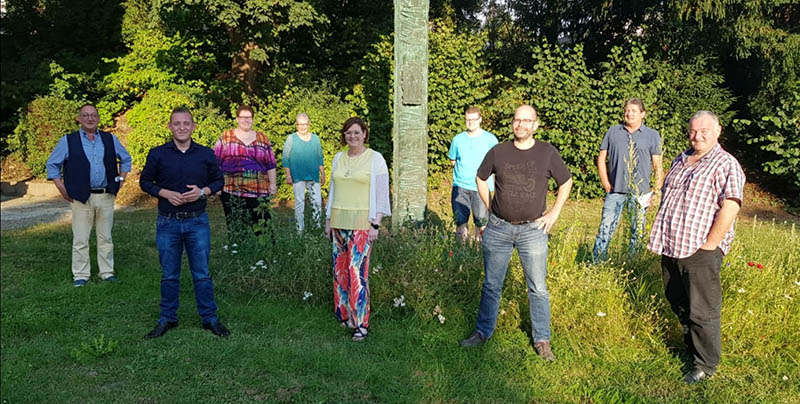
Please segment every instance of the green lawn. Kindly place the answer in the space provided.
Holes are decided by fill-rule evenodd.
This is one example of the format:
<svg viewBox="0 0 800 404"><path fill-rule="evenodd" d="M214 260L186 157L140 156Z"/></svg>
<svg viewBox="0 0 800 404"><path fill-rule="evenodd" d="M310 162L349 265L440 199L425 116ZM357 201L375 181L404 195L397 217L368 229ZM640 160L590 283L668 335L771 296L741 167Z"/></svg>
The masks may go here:
<svg viewBox="0 0 800 404"><path fill-rule="evenodd" d="M247 239L235 248L227 238L221 208L212 207L212 273L215 279L220 318L232 331L230 338L218 338L201 328L188 271L183 272L179 327L157 340L142 339L158 318L160 269L155 244L155 211L116 212L114 230L117 284L102 284L95 278L84 288L72 288L70 269L71 230L68 224L42 225L26 230L2 231L2 403L111 403L276 402L499 402L634 402L797 403L800 390L800 230L785 224L757 223L743 217L733 249L723 265L723 358L716 377L690 388L679 381L689 363L682 350L677 322L664 301L657 258L649 253L630 261L622 254L624 234L618 234L611 248L615 262L594 267L585 263L599 218L599 201L569 202L550 242L550 274L554 363L546 364L536 356L530 344L527 302L517 259L508 275L497 333L486 345L465 351L456 344L473 330L483 269L478 249L460 245L444 227L395 230L376 244L372 265L373 313L368 341L354 344L332 317L328 247L320 235L296 236L280 211L273 243ZM394 307L393 302L402 295L407 306ZM748 266L749 261L762 264L763 269ZM304 291L314 294L304 301Z"/></svg>

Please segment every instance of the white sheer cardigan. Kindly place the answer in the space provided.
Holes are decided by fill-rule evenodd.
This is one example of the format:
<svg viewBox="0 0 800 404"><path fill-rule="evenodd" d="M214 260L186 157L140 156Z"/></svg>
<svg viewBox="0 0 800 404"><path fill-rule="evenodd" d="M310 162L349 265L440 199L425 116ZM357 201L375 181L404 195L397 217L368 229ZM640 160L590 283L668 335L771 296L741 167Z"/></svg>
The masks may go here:
<svg viewBox="0 0 800 404"><path fill-rule="evenodd" d="M367 149L373 152L370 173L369 217L369 221L373 223L379 211L384 216L391 216L389 196L389 177L388 168L382 155L378 152L371 149ZM332 204L335 190L333 176L339 159L345 151L336 154L332 162L331 177L328 198L326 206L326 218L330 221Z"/></svg>

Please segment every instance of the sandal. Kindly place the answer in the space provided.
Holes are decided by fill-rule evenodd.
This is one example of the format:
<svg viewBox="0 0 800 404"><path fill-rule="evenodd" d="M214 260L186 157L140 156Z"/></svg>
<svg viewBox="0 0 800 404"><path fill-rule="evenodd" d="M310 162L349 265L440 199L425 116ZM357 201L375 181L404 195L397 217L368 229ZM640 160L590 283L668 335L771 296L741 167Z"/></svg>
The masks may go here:
<svg viewBox="0 0 800 404"><path fill-rule="evenodd" d="M368 334L368 329L363 327L357 327L353 335L352 340L358 342L363 341L367 338Z"/></svg>

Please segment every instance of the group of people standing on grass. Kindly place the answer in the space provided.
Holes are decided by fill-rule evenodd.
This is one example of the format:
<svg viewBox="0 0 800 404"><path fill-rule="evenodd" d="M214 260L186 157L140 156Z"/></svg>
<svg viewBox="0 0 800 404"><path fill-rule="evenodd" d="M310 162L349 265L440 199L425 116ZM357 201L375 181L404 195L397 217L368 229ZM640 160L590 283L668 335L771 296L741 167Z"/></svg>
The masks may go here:
<svg viewBox="0 0 800 404"><path fill-rule="evenodd" d="M609 244L623 211L627 210L631 219L630 255L635 254L644 242L646 211L655 197L662 197L646 248L660 256L666 297L683 328L684 339L695 367L682 378L685 383L694 384L714 374L720 359L721 265L734 237L734 221L742 202L745 177L739 162L719 145L719 137L722 129L717 116L711 111L698 111L687 121L690 147L674 158L667 176L663 174L661 139L658 132L644 125L645 107L641 99L631 98L623 106L623 123L608 128L599 147L597 166L601 184L606 193L601 220L592 253L595 264L607 260ZM498 144L494 135L480 128L481 116L478 107L471 107L465 112L466 130L453 139L448 155L454 167L452 197L452 206L457 235L464 240L470 236L467 228L471 211L475 230L475 238L481 241L485 273L475 331L459 344L465 348L484 344L492 336L497 320L501 292L513 249L517 249L527 285L534 350L546 361L556 360L550 345L550 305L546 283L548 234L566 202L572 183L570 173L554 146L532 137L540 123L535 108L525 105L517 108L512 124L513 140ZM549 178L553 178L558 186L556 199L551 209L546 209L546 195Z"/></svg>
<svg viewBox="0 0 800 404"><path fill-rule="evenodd" d="M268 209L260 204L277 192L275 155L268 137L253 130L254 109L241 105L236 112L237 128L225 131L212 149L195 143L191 138L196 126L190 111L185 108L174 108L166 125L172 134L170 141L149 151L139 182L142 191L158 198L156 242L162 267L160 317L155 327L144 338L158 338L178 325L177 311L178 307L181 260L185 249L194 286L197 308L204 328L221 337L231 333L218 319L213 284L209 271L210 229L206 208L208 196L220 194L228 226L258 230L257 224L270 219ZM336 316L343 326L353 329L353 340L360 341L367 338L370 312L368 279L371 245L378 238L382 217L390 215L388 168L381 154L367 147L369 129L363 120L353 117L344 122L340 142L348 147L334 156L324 230L333 244L333 279ZM63 197L73 205L73 285L83 287L90 278L88 237L96 222L100 276L104 282L114 282L112 229L114 199L131 169L131 157L115 136L98 130L99 116L95 105L85 104L78 112L79 129L61 138L47 162L48 179L52 179ZM287 137L283 152L283 163L288 183L292 184L295 196L295 222L298 230L303 231L305 198L308 193L315 222L322 213L321 187L326 181L320 138L309 131L310 120L307 114L299 114L296 119L297 131Z"/></svg>
<svg viewBox="0 0 800 404"><path fill-rule="evenodd" d="M714 112L698 111L688 121L689 148L675 158L667 175L663 175L660 134L642 123L647 112L641 100L632 97L624 104L624 122L608 129L599 148L597 163L600 181L607 194L593 251L594 262L606 261L609 242L624 209L631 213L631 255L643 241L646 209L660 193L661 201L650 235L648 250L660 255L666 296L683 327L686 343L696 367L683 378L690 385L713 375L720 358L721 262L733 239L735 218L741 205L745 178L739 163L718 144L721 127ZM528 104L517 107L512 123L513 139L501 143L481 126L481 109L471 106L465 113L466 131L454 137L448 155L454 168L451 200L458 238L469 239L469 218L472 213L475 238L482 246L485 273L475 331L459 343L466 348L485 343L494 333L504 281L514 247L518 251L528 289L534 351L547 361L555 360L550 344L550 302L546 285L548 236L571 191L572 177L557 148L533 137L540 124L537 110ZM276 191L276 159L267 135L253 130L254 109L243 105L236 110L237 128L224 132L212 150L191 141L195 125L191 112L185 108L174 109L167 124L173 140L150 150L140 181L141 189L158 198L157 243L162 269L160 319L146 338L157 338L178 325L177 314L181 256L186 249L203 327L222 337L231 332L219 322L209 270L210 230L205 210L208 196L220 193L229 229L238 225L246 228L269 219L268 210L258 206ZM352 329L354 342L368 337L370 310L369 257L384 216L390 215L388 168L381 154L367 147L370 132L364 120L353 117L343 124L340 140L347 148L333 157L324 229L332 244L334 313L341 326ZM47 163L48 176L73 208L73 285L84 286L89 278L88 239L92 225L96 223L101 279L115 282L111 236L114 197L131 169L131 158L114 135L97 130L98 116L95 106L86 103L78 113L79 130L61 138ZM310 131L310 118L302 113L296 116L297 132L288 136L282 150L286 181L294 188L296 230L304 231L305 197L307 193L315 219L322 213L321 187L326 181L320 138ZM550 178L558 185L556 200L548 210L545 202Z"/></svg>

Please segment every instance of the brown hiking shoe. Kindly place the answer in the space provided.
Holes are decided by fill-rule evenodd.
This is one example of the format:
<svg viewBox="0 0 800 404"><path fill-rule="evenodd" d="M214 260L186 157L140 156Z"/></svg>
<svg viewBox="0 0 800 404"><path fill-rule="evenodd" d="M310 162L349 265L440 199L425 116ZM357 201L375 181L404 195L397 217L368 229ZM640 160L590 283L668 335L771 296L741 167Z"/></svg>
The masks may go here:
<svg viewBox="0 0 800 404"><path fill-rule="evenodd" d="M551 350L549 341L539 341L534 344L534 348L537 354L545 360L549 362L556 359L555 355L553 354Z"/></svg>

